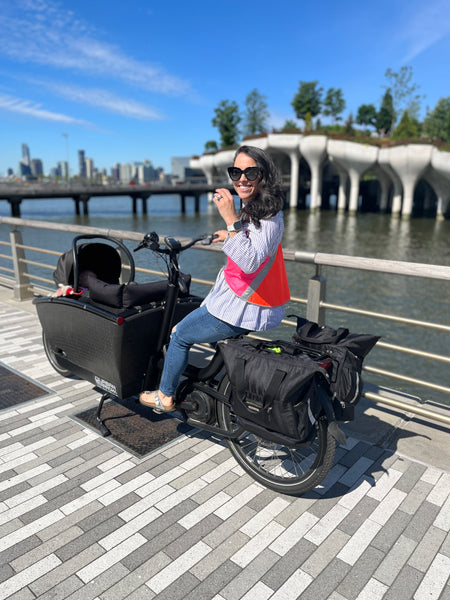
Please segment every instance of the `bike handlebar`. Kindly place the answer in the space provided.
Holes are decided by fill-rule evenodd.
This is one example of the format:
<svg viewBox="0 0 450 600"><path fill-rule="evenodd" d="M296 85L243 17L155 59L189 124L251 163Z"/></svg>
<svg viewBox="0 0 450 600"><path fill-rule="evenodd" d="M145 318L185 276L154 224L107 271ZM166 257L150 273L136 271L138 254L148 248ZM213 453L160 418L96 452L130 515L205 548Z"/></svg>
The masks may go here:
<svg viewBox="0 0 450 600"><path fill-rule="evenodd" d="M159 237L156 232L146 233L143 239L134 250L135 252L144 248L149 249L160 254L180 253L190 248L199 241L204 245L210 245L214 239L218 238L217 234L207 233L192 239L187 243L183 245L177 240L171 237L164 237L164 243L165 247L162 247L159 241Z"/></svg>

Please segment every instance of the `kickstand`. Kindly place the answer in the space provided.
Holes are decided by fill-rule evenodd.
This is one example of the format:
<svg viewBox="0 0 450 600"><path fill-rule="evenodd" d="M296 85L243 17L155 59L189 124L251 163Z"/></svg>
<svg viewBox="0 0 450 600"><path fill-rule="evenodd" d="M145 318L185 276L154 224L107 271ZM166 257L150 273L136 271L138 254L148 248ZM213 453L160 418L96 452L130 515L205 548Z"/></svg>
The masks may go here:
<svg viewBox="0 0 450 600"><path fill-rule="evenodd" d="M111 433L109 429L105 426L100 416L103 405L105 401L106 400L110 398L110 393L106 393L102 395L102 396L99 403L96 415L96 420L101 433L103 437L107 437L107 436L111 435Z"/></svg>

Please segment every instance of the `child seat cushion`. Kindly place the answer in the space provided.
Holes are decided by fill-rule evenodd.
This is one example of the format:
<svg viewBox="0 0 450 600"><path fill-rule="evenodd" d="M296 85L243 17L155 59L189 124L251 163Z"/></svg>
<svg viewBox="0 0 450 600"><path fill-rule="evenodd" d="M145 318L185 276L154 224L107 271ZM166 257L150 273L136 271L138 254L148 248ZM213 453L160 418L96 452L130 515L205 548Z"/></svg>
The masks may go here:
<svg viewBox="0 0 450 600"><path fill-rule="evenodd" d="M134 306L138 306L152 302L160 301L164 299L167 287L167 280L145 283L141 283L131 282L127 284L109 284L92 276L88 276L87 281L90 298L94 301L115 308L130 308ZM183 275L189 287L190 279L190 275Z"/></svg>

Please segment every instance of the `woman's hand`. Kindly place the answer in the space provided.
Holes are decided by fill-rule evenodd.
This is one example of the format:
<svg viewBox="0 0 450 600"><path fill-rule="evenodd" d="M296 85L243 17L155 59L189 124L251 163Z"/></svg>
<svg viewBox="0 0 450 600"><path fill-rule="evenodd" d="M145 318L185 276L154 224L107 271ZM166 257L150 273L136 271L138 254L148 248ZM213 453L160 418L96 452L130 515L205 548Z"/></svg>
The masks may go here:
<svg viewBox="0 0 450 600"><path fill-rule="evenodd" d="M237 216L233 197L231 193L228 189L224 188L218 188L213 196L213 201L217 207L220 214L224 221L227 226L232 224L238 220L238 216ZM224 241L216 239L215 241ZM215 232L219 234L221 232Z"/></svg>
<svg viewBox="0 0 450 600"><path fill-rule="evenodd" d="M213 233L218 237L213 238L213 243L226 241L225 240L228 235L228 231L224 230L219 230Z"/></svg>

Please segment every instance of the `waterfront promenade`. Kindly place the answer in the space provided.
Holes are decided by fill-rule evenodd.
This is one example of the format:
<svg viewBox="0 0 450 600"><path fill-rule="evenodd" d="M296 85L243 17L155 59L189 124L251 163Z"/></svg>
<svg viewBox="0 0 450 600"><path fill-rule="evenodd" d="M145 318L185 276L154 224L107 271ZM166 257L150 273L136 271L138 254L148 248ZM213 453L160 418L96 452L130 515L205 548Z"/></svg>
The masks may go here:
<svg viewBox="0 0 450 600"><path fill-rule="evenodd" d="M356 421L346 426L348 445L337 449L335 465L321 487L298 499L267 491L240 470L224 445L200 432L192 431L140 458L72 418L97 403L100 395L86 382L61 378L48 364L41 342L41 329L31 301L16 302L10 289L0 286L0 364L44 390L34 399L2 409L0 416L0 599L141 600L146 599L189 600L305 600L450 599L450 453L447 428L361 400Z"/></svg>

